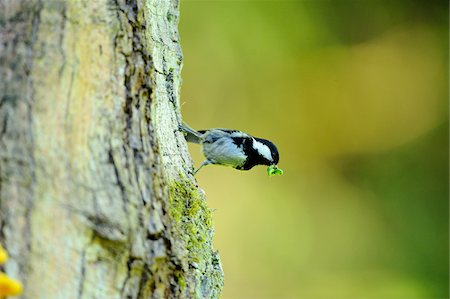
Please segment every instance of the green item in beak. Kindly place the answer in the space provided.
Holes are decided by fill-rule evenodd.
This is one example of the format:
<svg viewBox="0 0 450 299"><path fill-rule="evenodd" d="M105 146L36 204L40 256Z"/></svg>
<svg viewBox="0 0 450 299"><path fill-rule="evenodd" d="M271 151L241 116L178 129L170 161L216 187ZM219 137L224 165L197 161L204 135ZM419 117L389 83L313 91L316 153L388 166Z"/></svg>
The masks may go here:
<svg viewBox="0 0 450 299"><path fill-rule="evenodd" d="M269 176L277 175L281 175L283 174L283 170L274 165L272 165L267 168L268 177Z"/></svg>

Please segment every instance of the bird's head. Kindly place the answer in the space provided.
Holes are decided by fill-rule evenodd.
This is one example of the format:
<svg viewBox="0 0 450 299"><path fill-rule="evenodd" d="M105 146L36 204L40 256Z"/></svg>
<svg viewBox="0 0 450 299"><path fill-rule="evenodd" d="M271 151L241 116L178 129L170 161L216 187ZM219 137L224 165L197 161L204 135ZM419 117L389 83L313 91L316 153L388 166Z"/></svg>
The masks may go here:
<svg viewBox="0 0 450 299"><path fill-rule="evenodd" d="M259 138L255 138L255 142L253 144L254 149L256 150L261 157L260 164L269 166L267 170L269 176L276 175L280 175L284 173L277 165L279 161L279 153L277 148L271 141L264 139Z"/></svg>

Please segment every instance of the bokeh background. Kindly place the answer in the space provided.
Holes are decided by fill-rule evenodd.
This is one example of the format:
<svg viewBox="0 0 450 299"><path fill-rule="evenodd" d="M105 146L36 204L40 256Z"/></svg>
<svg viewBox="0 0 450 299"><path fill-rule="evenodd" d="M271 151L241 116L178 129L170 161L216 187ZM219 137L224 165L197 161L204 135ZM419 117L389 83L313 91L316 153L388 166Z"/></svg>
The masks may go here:
<svg viewBox="0 0 450 299"><path fill-rule="evenodd" d="M346 298L411 299L448 298L448 191L448 1L399 0L354 1L346 0L304 1L181 1L180 35L184 54L183 83L181 96L183 119L196 129L216 127L236 128L272 140L278 145L281 158L279 166L286 172L282 177L267 177L265 166L244 173L230 168L207 166L196 175L200 185L206 192L209 207L213 210L216 230L215 247L220 251L225 273L224 299ZM191 150L197 167L203 159L198 146L192 145Z"/></svg>

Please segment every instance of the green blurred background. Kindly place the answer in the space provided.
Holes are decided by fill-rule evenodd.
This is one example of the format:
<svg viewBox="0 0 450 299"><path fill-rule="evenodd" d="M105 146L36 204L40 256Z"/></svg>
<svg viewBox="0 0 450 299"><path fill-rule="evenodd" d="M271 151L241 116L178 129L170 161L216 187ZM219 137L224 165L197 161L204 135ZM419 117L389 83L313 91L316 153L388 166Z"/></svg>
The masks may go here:
<svg viewBox="0 0 450 299"><path fill-rule="evenodd" d="M196 129L219 127L239 129L276 142L280 152L280 166L286 173L281 177L267 177L265 166L244 173L230 168L209 166L199 172L197 179L207 195L209 207L213 209L216 228L215 247L220 251L225 273L224 299L347 298L448 298L448 194L448 1L401 0L355 1L341 0L305 1L181 1L180 33L184 55L182 109L184 120ZM199 146L191 145L191 151L197 166L203 161Z"/></svg>

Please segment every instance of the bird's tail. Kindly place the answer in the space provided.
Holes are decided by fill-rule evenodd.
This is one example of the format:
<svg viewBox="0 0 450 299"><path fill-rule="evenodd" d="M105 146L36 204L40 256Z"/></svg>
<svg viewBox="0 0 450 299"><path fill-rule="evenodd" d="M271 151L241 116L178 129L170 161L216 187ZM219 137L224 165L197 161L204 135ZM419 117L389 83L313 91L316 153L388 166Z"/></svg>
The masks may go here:
<svg viewBox="0 0 450 299"><path fill-rule="evenodd" d="M197 144L201 143L201 138L202 134L197 131L193 129L185 123L183 121L182 125L179 126L180 130L184 132L186 141L193 143L197 143Z"/></svg>

